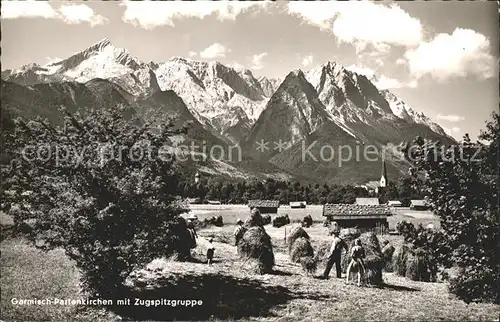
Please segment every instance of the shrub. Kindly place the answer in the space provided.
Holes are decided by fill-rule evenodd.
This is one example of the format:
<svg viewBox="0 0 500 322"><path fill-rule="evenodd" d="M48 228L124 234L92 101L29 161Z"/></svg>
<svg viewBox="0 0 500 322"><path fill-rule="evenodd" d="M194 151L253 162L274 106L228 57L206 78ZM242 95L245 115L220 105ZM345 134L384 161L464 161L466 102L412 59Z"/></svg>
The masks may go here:
<svg viewBox="0 0 500 322"><path fill-rule="evenodd" d="M178 216L185 211L176 195L178 173L174 158L161 149L172 134L181 132L172 130L170 121L156 118L154 124L146 119L125 119L123 110L117 109L95 111L87 108L84 116L67 114L64 126L54 127L39 119L27 123L17 119L15 135L10 138L9 154L13 155L13 161L8 167L2 167L2 191L15 192L9 196L3 195L6 204L12 205L19 204L22 208L10 207L9 214L13 216L16 227L28 222L32 228L28 235L30 241L43 240L38 246L46 250L62 247L82 272L83 287L90 295L113 299L122 293L124 280L133 269L141 267L155 258L171 253L189 256L189 243L186 222ZM46 154L39 158L31 152L23 155L26 146L45 147ZM79 153L78 159L67 155L60 147L68 147ZM141 149L151 152L151 157L143 158L137 163L138 153ZM48 156L48 151L57 152ZM31 158L29 163L24 157Z"/></svg>
<svg viewBox="0 0 500 322"><path fill-rule="evenodd" d="M444 238L452 252L450 258L451 263L459 268L459 275L450 282L450 290L466 302L475 301L491 301L500 303L500 293L498 289L500 278L498 271L500 264L500 251L499 242L500 238L499 193L499 174L500 114L493 113L492 120L486 123L486 130L482 131L478 138L490 144L484 144L479 141L474 144L466 133L460 144L445 146L419 138L415 140L411 150L405 152L413 162L412 174L417 177L418 172L425 174L426 178L424 192L433 212L440 217Z"/></svg>

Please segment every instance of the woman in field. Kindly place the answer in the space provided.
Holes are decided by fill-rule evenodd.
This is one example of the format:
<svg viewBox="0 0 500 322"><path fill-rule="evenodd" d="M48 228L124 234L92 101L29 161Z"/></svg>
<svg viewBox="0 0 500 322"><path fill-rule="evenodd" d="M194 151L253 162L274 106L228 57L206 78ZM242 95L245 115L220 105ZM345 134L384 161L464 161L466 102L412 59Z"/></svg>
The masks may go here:
<svg viewBox="0 0 500 322"><path fill-rule="evenodd" d="M360 286L361 284L361 279L363 274L364 276L365 268L363 260L365 256L365 252L360 239L356 239L354 243L354 247L352 247L351 252L351 261L348 266L347 271L346 283L349 283L349 279L351 268L355 265L357 269L358 277L358 281L357 285Z"/></svg>

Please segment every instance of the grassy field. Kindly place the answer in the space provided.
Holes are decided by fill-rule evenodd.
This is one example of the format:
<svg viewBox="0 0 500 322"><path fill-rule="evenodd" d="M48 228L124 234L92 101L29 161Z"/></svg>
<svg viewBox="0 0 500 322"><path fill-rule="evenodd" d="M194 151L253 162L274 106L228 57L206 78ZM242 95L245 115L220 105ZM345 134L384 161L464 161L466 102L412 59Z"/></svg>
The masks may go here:
<svg viewBox="0 0 500 322"><path fill-rule="evenodd" d="M224 223L234 224L238 218L243 219L249 214L249 208L245 205L190 205L191 213L197 215L199 219L206 218L217 215L222 215ZM425 227L429 224L431 224L436 228L440 227L438 218L429 211L414 211L407 208L393 208L394 215L388 218L389 228L390 230L394 230L398 222L405 220L411 222L416 225L421 224ZM310 214L315 222L323 222L324 218L322 215L323 206L319 205L311 205L303 209L292 209L288 206L280 206L278 209L278 215L284 214L288 214L292 222L299 222L305 215Z"/></svg>
<svg viewBox="0 0 500 322"><path fill-rule="evenodd" d="M286 321L353 320L498 320L499 306L490 304L468 304L456 299L448 293L446 284L415 282L384 272L385 284L381 287L358 287L337 279L321 280L303 274L299 265L290 262L285 247L285 232L292 230L293 224L278 228L265 226L272 239L276 260L275 273L263 275L249 274L244 268L244 263L238 261L232 239L233 225L207 228L199 231L198 247L194 251L196 258L203 259L208 237L215 237L215 264L211 267L201 263L180 263L158 258L138 273L135 282L139 281L143 283L135 295L140 298L203 299L203 306L191 308L151 307L122 307L111 310L65 306L16 306L11 303L11 298L65 298L74 299L82 296L78 281L80 274L60 249L46 253L38 251L21 239L7 239L0 244L2 273L1 278L1 320L114 320L118 318L138 320L215 320L238 319L268 321L277 319ZM318 223L307 229L313 241L313 247L319 242L329 240L324 227ZM396 245L401 242L401 236L380 236L381 240L386 238ZM246 213L245 209L239 209L239 214Z"/></svg>

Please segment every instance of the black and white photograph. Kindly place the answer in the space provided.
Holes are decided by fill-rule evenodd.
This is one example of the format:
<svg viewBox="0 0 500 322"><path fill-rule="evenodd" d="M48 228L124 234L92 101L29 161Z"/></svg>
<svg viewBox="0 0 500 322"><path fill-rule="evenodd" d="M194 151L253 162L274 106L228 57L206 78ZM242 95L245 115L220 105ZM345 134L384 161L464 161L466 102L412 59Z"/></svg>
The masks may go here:
<svg viewBox="0 0 500 322"><path fill-rule="evenodd" d="M0 273L0 321L500 321L500 103L499 86L500 38L500 1L87 1L1 0Z"/></svg>

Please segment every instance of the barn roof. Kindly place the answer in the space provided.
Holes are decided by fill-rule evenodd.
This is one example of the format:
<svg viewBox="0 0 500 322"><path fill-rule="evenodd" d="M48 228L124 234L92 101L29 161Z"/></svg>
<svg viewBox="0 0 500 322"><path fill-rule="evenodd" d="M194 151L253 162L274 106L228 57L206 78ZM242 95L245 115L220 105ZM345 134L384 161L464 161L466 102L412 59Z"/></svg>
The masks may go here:
<svg viewBox="0 0 500 322"><path fill-rule="evenodd" d="M358 205L379 205L379 199L377 198L356 198L356 202L354 202Z"/></svg>
<svg viewBox="0 0 500 322"><path fill-rule="evenodd" d="M248 206L251 207L265 207L278 208L279 206L279 200L248 200Z"/></svg>
<svg viewBox="0 0 500 322"><path fill-rule="evenodd" d="M328 216L335 220L336 219L363 219L384 218L392 215L390 208L386 205L369 205L347 204L325 204L323 208L323 216Z"/></svg>
<svg viewBox="0 0 500 322"><path fill-rule="evenodd" d="M389 202L388 200L388 205L400 205L402 204L401 201L397 200L390 200Z"/></svg>

